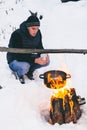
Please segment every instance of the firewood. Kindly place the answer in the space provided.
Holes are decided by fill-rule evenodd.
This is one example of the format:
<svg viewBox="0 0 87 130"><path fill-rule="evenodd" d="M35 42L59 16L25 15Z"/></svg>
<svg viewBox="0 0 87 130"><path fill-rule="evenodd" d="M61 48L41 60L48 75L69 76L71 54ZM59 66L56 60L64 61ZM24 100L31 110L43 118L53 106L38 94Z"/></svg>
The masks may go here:
<svg viewBox="0 0 87 130"><path fill-rule="evenodd" d="M77 120L81 117L82 111L81 111L78 99L78 95L77 97L76 92L74 88L70 88L70 89L66 91L67 93L68 92L67 94L65 93L64 97L62 96L61 96L62 98L58 98L54 96L51 97L51 102L50 117L50 121L49 119L50 124L54 124L57 123L61 124L66 123L70 123L72 121L73 123L77 123ZM63 94L62 92L61 94Z"/></svg>
<svg viewBox="0 0 87 130"><path fill-rule="evenodd" d="M69 98L67 94L64 98L64 109L65 111L64 112L65 116L64 114L65 118L64 121L65 119L65 123L69 123L71 120L71 116L70 109Z"/></svg>
<svg viewBox="0 0 87 130"><path fill-rule="evenodd" d="M63 100L61 99L53 99L52 102L52 107L53 111L51 112L50 113L50 114L53 124L56 123L63 124L64 123L63 112Z"/></svg>

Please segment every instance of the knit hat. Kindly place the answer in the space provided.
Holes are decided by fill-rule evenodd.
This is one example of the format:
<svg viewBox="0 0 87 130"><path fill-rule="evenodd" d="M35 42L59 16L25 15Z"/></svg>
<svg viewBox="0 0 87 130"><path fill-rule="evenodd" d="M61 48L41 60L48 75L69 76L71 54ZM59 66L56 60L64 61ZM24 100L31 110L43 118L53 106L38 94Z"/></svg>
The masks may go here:
<svg viewBox="0 0 87 130"><path fill-rule="evenodd" d="M36 26L40 26L40 22L38 18L36 17L38 16L35 16L31 15L26 21L26 25L27 27Z"/></svg>

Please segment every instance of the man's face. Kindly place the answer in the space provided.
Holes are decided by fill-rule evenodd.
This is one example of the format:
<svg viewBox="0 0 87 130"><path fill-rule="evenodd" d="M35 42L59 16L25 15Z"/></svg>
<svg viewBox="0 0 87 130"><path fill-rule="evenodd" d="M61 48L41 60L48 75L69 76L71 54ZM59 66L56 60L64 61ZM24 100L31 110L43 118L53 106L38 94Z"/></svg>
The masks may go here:
<svg viewBox="0 0 87 130"><path fill-rule="evenodd" d="M39 27L40 26L31 26L33 27L28 27L29 34L34 37L35 37L38 31Z"/></svg>

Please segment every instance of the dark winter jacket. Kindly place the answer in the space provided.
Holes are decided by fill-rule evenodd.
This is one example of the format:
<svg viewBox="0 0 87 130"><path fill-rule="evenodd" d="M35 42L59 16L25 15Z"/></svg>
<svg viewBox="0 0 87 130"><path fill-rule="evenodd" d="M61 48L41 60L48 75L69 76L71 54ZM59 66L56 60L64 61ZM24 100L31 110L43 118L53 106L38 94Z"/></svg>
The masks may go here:
<svg viewBox="0 0 87 130"><path fill-rule="evenodd" d="M43 49L42 40L42 38L40 30L39 29L35 37L33 37L30 35L29 34L29 33L26 26L26 21L24 22L20 25L20 28L13 32L10 39L8 47L11 48L19 48L23 49L21 48L30 49ZM25 61L30 63L34 63L35 57L39 57L39 54L37 54L37 56L34 54L26 54L14 53L10 53L8 52L7 54L7 58L8 64L14 60L23 61Z"/></svg>

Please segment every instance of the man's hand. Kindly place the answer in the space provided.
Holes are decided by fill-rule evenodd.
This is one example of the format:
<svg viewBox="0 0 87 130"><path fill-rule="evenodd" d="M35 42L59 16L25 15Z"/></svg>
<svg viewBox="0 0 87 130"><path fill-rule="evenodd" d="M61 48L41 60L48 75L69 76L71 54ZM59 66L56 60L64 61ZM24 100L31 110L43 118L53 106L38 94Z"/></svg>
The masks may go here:
<svg viewBox="0 0 87 130"><path fill-rule="evenodd" d="M44 60L43 57L40 57L35 59L35 63L42 65L44 65L48 63L49 61L49 57L48 54Z"/></svg>

